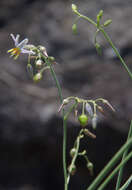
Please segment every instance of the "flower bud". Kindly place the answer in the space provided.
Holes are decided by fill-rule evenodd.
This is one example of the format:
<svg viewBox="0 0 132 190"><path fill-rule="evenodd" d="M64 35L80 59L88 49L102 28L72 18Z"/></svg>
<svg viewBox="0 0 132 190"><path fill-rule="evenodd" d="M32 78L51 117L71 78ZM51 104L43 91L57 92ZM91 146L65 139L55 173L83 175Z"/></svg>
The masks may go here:
<svg viewBox="0 0 132 190"><path fill-rule="evenodd" d="M88 118L87 115L83 114L81 114L78 118L79 121L82 127L85 127L86 126L88 122Z"/></svg>
<svg viewBox="0 0 132 190"><path fill-rule="evenodd" d="M77 25L74 23L72 26L72 28L73 34L77 34Z"/></svg>
<svg viewBox="0 0 132 190"><path fill-rule="evenodd" d="M87 113L88 111L89 116L92 117L93 115L93 111L91 105L88 103L87 102L85 106Z"/></svg>
<svg viewBox="0 0 132 190"><path fill-rule="evenodd" d="M38 73L36 74L35 74L33 78L34 82L39 82L42 78L42 73Z"/></svg>
<svg viewBox="0 0 132 190"><path fill-rule="evenodd" d="M92 162L88 162L87 165L87 167L90 173L90 175L93 175L93 166Z"/></svg>
<svg viewBox="0 0 132 190"><path fill-rule="evenodd" d="M44 62L40 59L38 60L37 60L35 64L37 68L41 68L41 67L43 63Z"/></svg>
<svg viewBox="0 0 132 190"><path fill-rule="evenodd" d="M73 11L77 11L77 6L74 4L72 4L72 9Z"/></svg>
<svg viewBox="0 0 132 190"><path fill-rule="evenodd" d="M70 165L68 168L69 173L72 175L74 175L76 171L76 166L74 165Z"/></svg>
<svg viewBox="0 0 132 190"><path fill-rule="evenodd" d="M73 158L75 154L76 150L77 149L73 148L70 150L70 156Z"/></svg>
<svg viewBox="0 0 132 190"><path fill-rule="evenodd" d="M99 55L103 54L102 53L102 50L100 44L96 42L95 45L96 50Z"/></svg>
<svg viewBox="0 0 132 190"><path fill-rule="evenodd" d="M52 56L50 56L48 57L49 61L54 62L55 60L56 59Z"/></svg>
<svg viewBox="0 0 132 190"><path fill-rule="evenodd" d="M92 118L92 125L93 129L96 129L97 123L97 115L93 115L95 116Z"/></svg>
<svg viewBox="0 0 132 190"><path fill-rule="evenodd" d="M111 21L113 20L109 19L105 21L103 25L105 27L111 24L113 22Z"/></svg>

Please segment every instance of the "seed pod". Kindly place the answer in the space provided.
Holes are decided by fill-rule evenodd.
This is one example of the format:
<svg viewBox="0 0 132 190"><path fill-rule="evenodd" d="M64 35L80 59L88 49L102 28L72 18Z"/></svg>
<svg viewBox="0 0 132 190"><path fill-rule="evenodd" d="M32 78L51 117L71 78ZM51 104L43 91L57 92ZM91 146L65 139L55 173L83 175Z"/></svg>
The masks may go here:
<svg viewBox="0 0 132 190"><path fill-rule="evenodd" d="M78 118L79 121L82 127L85 127L87 125L88 121L88 116L85 114L81 114Z"/></svg>

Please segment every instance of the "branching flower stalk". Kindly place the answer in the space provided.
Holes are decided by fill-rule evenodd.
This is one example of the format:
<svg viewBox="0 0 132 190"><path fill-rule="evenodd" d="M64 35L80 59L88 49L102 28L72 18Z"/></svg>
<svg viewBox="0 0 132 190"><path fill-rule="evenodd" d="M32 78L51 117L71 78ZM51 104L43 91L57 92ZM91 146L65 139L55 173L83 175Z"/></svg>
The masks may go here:
<svg viewBox="0 0 132 190"><path fill-rule="evenodd" d="M96 37L97 33L101 32L104 36L107 41L113 49L117 57L118 57L122 64L125 70L126 70L128 74L132 81L132 73L126 64L124 60L121 56L114 44L106 32L105 33L104 27L108 26L111 22L111 20L110 19L104 22L105 23L101 25L100 22L101 19L103 15L103 11L101 10L97 16L97 23L87 16L84 15L79 12L77 6L74 4L72 4L72 9L74 13L79 17L77 18L81 18L89 22L90 23L94 26L95 26L96 29L96 33L95 35ZM100 46L97 42L95 45L96 49L100 51Z"/></svg>

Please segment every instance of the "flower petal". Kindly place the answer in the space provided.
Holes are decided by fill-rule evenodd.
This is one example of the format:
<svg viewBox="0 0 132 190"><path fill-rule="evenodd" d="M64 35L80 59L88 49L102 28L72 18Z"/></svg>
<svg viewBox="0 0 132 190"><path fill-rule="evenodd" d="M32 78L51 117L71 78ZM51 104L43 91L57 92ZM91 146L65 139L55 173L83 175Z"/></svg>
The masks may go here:
<svg viewBox="0 0 132 190"><path fill-rule="evenodd" d="M17 47L21 48L20 49L24 48L24 46L28 43L28 39L27 38L25 39L18 44Z"/></svg>
<svg viewBox="0 0 132 190"><path fill-rule="evenodd" d="M33 52L33 51L22 48L21 51L21 53L31 54L35 54L35 52Z"/></svg>
<svg viewBox="0 0 132 190"><path fill-rule="evenodd" d="M18 46L19 40L20 35L18 34L17 33L16 37L12 34L10 34L15 44L15 46Z"/></svg>

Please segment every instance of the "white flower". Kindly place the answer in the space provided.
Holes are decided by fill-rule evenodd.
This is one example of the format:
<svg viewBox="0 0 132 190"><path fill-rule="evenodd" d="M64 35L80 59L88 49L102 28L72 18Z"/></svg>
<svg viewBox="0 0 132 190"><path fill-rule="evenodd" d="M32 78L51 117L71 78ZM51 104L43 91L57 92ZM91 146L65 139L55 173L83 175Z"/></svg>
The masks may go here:
<svg viewBox="0 0 132 190"><path fill-rule="evenodd" d="M14 56L14 59L17 59L20 54L20 53L35 54L32 50L27 50L26 48L28 41L28 39L26 38L22 41L19 43L19 39L20 35L18 34L17 33L16 38L12 33L11 36L15 44L15 48L13 48L9 50L8 49L8 53L11 53L11 56Z"/></svg>

